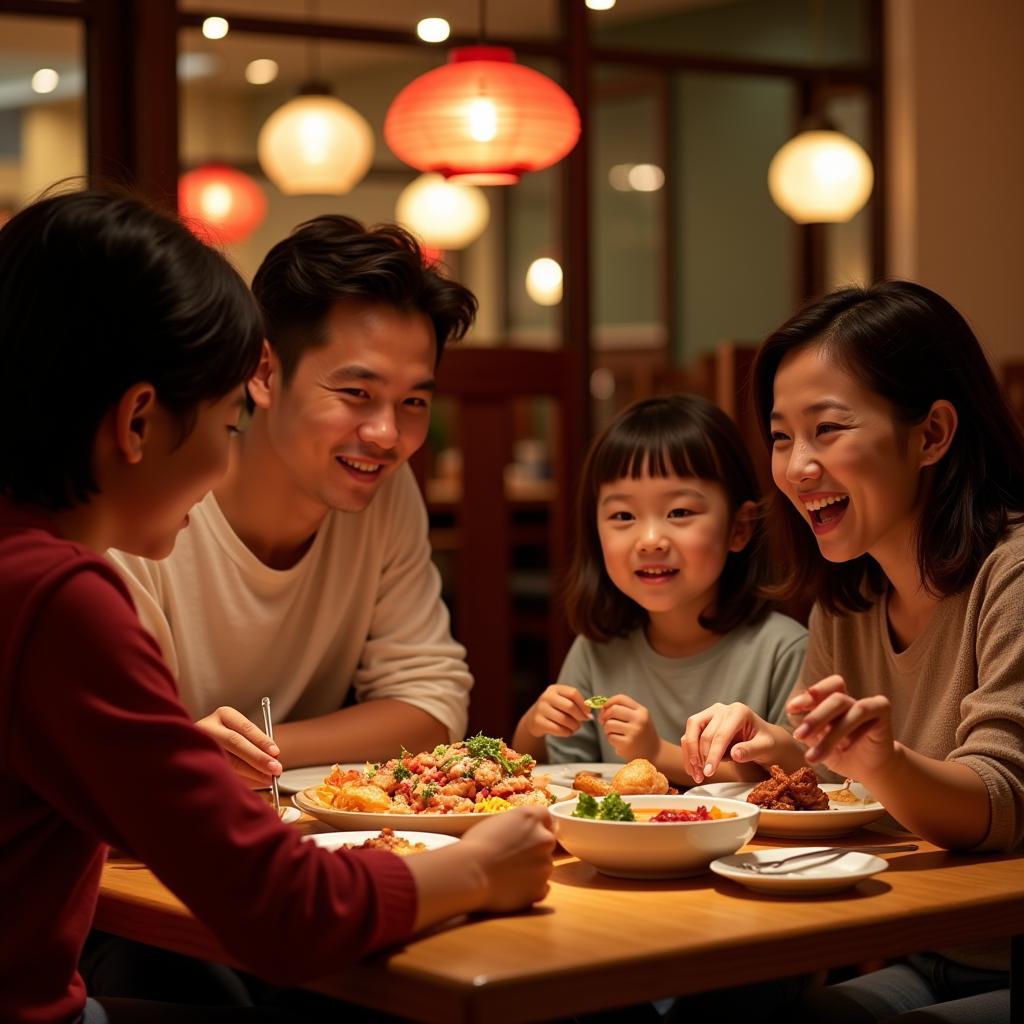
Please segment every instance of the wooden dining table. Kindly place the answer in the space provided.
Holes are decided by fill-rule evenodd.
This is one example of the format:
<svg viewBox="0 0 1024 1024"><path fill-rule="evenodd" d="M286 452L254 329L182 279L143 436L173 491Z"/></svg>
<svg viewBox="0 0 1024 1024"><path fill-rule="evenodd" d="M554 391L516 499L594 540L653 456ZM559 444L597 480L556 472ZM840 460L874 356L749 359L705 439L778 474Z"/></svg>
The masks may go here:
<svg viewBox="0 0 1024 1024"><path fill-rule="evenodd" d="M952 854L916 838L916 850L885 855L889 869L841 893L798 898L756 893L709 872L689 879L634 881L606 876L557 849L549 896L532 910L518 914L461 918L305 987L381 1012L426 1022L515 1022L538 1021L881 959L921 950L943 949L994 940L1012 941L1014 1011L1024 1015L1024 992L1020 986L1024 957L1024 856ZM214 937L142 864L129 858L112 857L104 870L95 923L100 929L177 952L230 964L234 962ZM820 845L887 846L908 841L861 830ZM756 839L747 849L806 847L809 841ZM296 827L319 832L323 826L306 819Z"/></svg>

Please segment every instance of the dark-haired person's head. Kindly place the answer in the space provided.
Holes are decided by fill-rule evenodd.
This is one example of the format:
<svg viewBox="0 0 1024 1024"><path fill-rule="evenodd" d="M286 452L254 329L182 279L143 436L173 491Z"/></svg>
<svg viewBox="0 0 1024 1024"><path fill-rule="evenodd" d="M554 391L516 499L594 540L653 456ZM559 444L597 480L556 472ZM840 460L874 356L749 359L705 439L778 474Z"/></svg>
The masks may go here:
<svg viewBox="0 0 1024 1024"><path fill-rule="evenodd" d="M176 219L127 194L88 190L50 195L18 212L0 231L0 354L10 387L0 408L0 492L11 501L53 511L85 505L100 495L122 501L126 523L149 506L152 531L142 520L116 538L121 547L169 550L159 515L173 516L178 528L189 505L201 496L199 472L212 457L208 436L196 436L216 406L217 444L222 446L244 381L256 370L263 334L259 311L242 279L220 255L198 240ZM119 461L126 471L108 471Z"/></svg>
<svg viewBox="0 0 1024 1024"><path fill-rule="evenodd" d="M940 295L916 283L892 280L867 287L845 287L807 305L768 338L758 353L753 372L758 419L772 452L773 474L779 492L769 502L769 516L787 575L779 595L813 596L831 611L864 610L886 585L879 561L867 553L895 540L901 516L914 524L905 541L913 546L924 586L935 595L953 594L968 585L1013 518L1024 509L1024 435L1004 397L979 342L961 314ZM856 493L850 492L839 475L853 482Z"/></svg>
<svg viewBox="0 0 1024 1024"><path fill-rule="evenodd" d="M358 512L366 508L380 487L424 443L429 425L435 370L446 341L463 337L476 313L473 293L426 264L417 241L399 226L383 225L368 229L347 216L322 216L303 224L271 249L254 278L253 289L264 315L268 340L258 372L248 386L255 417L245 444L249 453L268 445L298 491L322 509Z"/></svg>
<svg viewBox="0 0 1024 1024"><path fill-rule="evenodd" d="M435 358L439 362L446 342L463 338L472 324L477 308L476 298L465 286L447 278L428 262L416 238L397 224L381 224L368 229L355 219L340 215L324 215L303 223L270 250L255 275L252 288L264 314L267 336L288 381L305 351L327 342L326 321L329 310L338 302L384 306L402 313L417 313L429 319L436 344Z"/></svg>
<svg viewBox="0 0 1024 1024"><path fill-rule="evenodd" d="M623 636L647 622L648 612L614 583L608 570L599 527L601 491L618 481L676 477L697 480L706 489L719 489L725 497L721 544L726 553L715 591L715 601L700 616L701 625L714 632L724 633L740 625L758 620L769 608L761 592L769 573L759 511L760 491L751 458L733 421L718 407L698 395L687 394L648 398L628 406L594 439L583 465L576 506L576 544L566 592L567 615L573 630L599 642ZM729 545L727 537L741 526L743 542Z"/></svg>

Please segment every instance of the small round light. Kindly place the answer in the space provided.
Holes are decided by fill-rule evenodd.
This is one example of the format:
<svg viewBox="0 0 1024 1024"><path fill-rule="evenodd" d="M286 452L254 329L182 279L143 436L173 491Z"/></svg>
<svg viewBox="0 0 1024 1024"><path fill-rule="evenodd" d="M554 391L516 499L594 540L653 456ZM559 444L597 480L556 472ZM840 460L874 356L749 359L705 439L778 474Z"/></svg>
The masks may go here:
<svg viewBox="0 0 1024 1024"><path fill-rule="evenodd" d="M418 37L424 42L435 43L443 42L450 36L450 25L446 19L438 17L429 17L419 21L416 29Z"/></svg>
<svg viewBox="0 0 1024 1024"><path fill-rule="evenodd" d="M608 173L608 179L610 184L615 190L625 192L632 191L634 187L630 184L629 175L635 165L626 163L627 164L618 164L611 167Z"/></svg>
<svg viewBox="0 0 1024 1024"><path fill-rule="evenodd" d="M634 165L627 173L628 184L633 190L643 192L651 192L660 190L664 183L664 173L660 167L654 164L645 163Z"/></svg>
<svg viewBox="0 0 1024 1024"><path fill-rule="evenodd" d="M252 60L245 68L245 78L252 85L264 85L273 82L278 76L279 68L276 61L266 58Z"/></svg>
<svg viewBox="0 0 1024 1024"><path fill-rule="evenodd" d="M543 257L533 261L528 268L525 285L529 296L536 304L544 306L553 306L561 302L563 294L563 272L559 263L552 258Z"/></svg>
<svg viewBox="0 0 1024 1024"><path fill-rule="evenodd" d="M34 73L31 80L31 86L34 91L39 94L45 94L52 93L56 88L59 82L59 75L57 71L51 68L41 68Z"/></svg>
<svg viewBox="0 0 1024 1024"><path fill-rule="evenodd" d="M592 10L599 11L604 11L612 9L615 6L616 0L586 0L586 7Z"/></svg>
<svg viewBox="0 0 1024 1024"><path fill-rule="evenodd" d="M229 28L229 23L225 18L217 16L205 18L202 24L202 33L207 39L216 40L224 38L228 34Z"/></svg>
<svg viewBox="0 0 1024 1024"><path fill-rule="evenodd" d="M430 173L419 176L399 194L395 209L396 219L414 231L428 246L440 251L462 249L479 237L489 222L490 208L484 192L476 186L446 181L439 173Z"/></svg>

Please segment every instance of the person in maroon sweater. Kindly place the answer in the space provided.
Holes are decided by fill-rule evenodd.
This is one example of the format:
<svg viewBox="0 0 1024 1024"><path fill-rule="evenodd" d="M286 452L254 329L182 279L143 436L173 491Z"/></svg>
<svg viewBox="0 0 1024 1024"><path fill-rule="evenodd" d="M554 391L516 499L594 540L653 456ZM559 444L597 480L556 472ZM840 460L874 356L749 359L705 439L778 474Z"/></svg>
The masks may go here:
<svg viewBox="0 0 1024 1024"><path fill-rule="evenodd" d="M329 853L305 842L236 778L218 744L193 727L155 642L138 622L127 590L100 554L111 545L154 558L168 554L191 506L223 475L242 403L242 384L257 366L263 334L259 314L243 282L227 263L177 221L132 198L94 190L50 196L18 213L0 232L0 363L10 384L0 408L0 906L0 1020L10 1023L187 1019L194 1011L88 1001L76 965L93 916L102 864L109 844L144 860L245 967L278 984L325 974L456 913L524 908L546 895L554 839L546 810L526 807L480 824L457 845L407 860L383 852Z"/></svg>

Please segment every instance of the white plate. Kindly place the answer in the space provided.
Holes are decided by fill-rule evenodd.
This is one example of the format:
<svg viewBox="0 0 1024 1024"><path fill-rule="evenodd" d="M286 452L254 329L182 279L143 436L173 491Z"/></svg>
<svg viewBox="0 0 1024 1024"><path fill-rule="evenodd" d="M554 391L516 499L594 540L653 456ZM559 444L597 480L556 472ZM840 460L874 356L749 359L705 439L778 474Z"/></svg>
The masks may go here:
<svg viewBox="0 0 1024 1024"><path fill-rule="evenodd" d="M303 840L329 850L334 850L347 845L359 846L367 839L377 836L381 830L376 830L323 833L305 836ZM458 837L428 832L395 830L395 835L412 843L422 843L429 849L436 849L458 842Z"/></svg>
<svg viewBox="0 0 1024 1024"><path fill-rule="evenodd" d="M887 869L889 862L877 856L858 852L851 852L827 863L819 863L809 860L806 866L795 869L788 867L783 874L781 867L777 874L755 872L743 869L741 865L746 862L758 863L821 848L824 857L830 848L805 847L801 848L764 850L736 854L714 860L709 866L712 872L736 882L754 891L770 893L774 895L816 895L842 891L869 877Z"/></svg>
<svg viewBox="0 0 1024 1024"><path fill-rule="evenodd" d="M580 772L590 772L605 781L610 782L615 773L626 765L622 763L592 762L578 762L559 764L542 764L535 767L534 775L547 775L553 783L568 787L572 786L575 776Z"/></svg>
<svg viewBox="0 0 1024 1024"><path fill-rule="evenodd" d="M761 809L757 831L760 835L776 837L833 837L853 831L885 815L885 808L876 801L869 799L859 804L832 803L829 810L817 811L786 811ZM755 785L747 782L723 782L698 786L687 791L689 795L745 800ZM863 799L870 796L865 788L855 782L851 787L854 793ZM820 787L827 793L843 788L842 784L824 783Z"/></svg>
<svg viewBox="0 0 1024 1024"><path fill-rule="evenodd" d="M339 830L343 831L372 829L375 833L385 826L396 830L406 823L422 832L441 833L451 836L460 836L471 827L487 819L491 815L474 813L454 814L400 814L336 810L322 807L314 801L307 789L292 795L292 801L300 809ZM574 794L569 788L550 784L548 788L558 801L568 799Z"/></svg>
<svg viewBox="0 0 1024 1024"><path fill-rule="evenodd" d="M279 790L284 793L293 793L322 784L324 779L333 769L334 765L320 765L286 770L279 777ZM338 765L343 770L350 770L363 771L367 765L364 761L359 763L348 763Z"/></svg>

